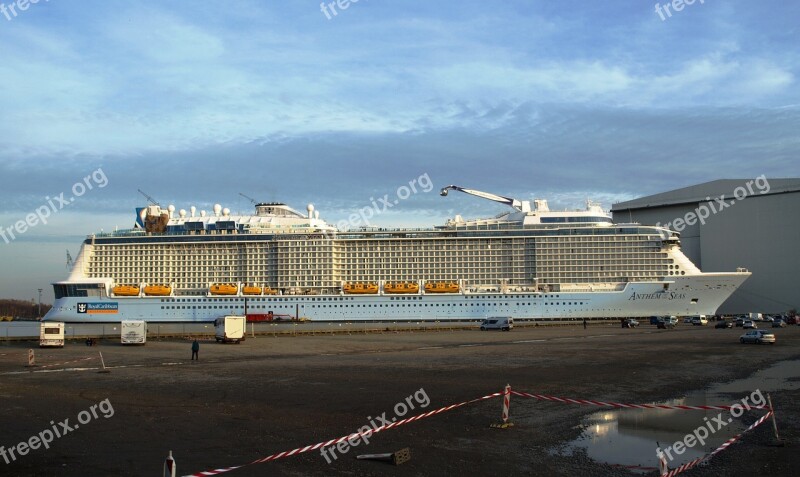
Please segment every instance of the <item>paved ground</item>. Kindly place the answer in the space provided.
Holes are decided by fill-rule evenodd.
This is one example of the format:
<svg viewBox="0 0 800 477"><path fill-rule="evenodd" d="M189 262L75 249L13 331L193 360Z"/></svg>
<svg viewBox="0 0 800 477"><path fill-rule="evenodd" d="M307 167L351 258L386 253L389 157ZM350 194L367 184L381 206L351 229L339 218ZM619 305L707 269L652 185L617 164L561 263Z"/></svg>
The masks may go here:
<svg viewBox="0 0 800 477"><path fill-rule="evenodd" d="M0 343L0 444L6 449L54 427L68 418L71 432L6 464L0 456L1 475L28 476L64 476L159 475L166 451L173 450L180 475L249 462L274 453L348 434L385 414L388 420L401 403L418 408L407 415L498 392L507 383L522 391L571 397L628 402L650 402L679 397L687 391L746 376L777 361L800 358L800 326L777 330L778 345L740 345L737 340L742 329L724 330L683 325L676 330L656 330L648 324L632 331L608 325L583 328L516 329L510 333L466 331L287 337L256 337L236 346L202 342L199 363L191 363L189 341L151 341L144 347L123 347L109 340L91 349L75 342L62 349L36 350L39 368L24 368L29 343ZM631 475L627 471L596 463L581 455L562 457L551 449L580 435L581 417L598 409L513 398L511 415L516 427L500 431L488 425L499 421L500 399L477 403L372 436L369 445L363 443L328 464L318 451L236 470L230 476L279 475ZM770 447L771 426L762 426L703 468L684 475L800 475L797 452L800 435L799 390L772 394L786 448ZM354 459L356 454L392 451L410 446L413 459L400 467ZM97 373L97 352L102 352L111 373ZM746 413L745 422L753 422L761 413ZM742 396L731 396L730 404Z"/></svg>

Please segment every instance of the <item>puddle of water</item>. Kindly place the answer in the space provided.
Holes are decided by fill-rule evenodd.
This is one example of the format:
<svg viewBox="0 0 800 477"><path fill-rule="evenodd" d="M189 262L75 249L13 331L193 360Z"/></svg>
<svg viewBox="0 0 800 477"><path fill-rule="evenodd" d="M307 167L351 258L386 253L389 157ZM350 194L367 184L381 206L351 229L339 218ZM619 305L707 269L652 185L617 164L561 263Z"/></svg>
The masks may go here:
<svg viewBox="0 0 800 477"><path fill-rule="evenodd" d="M613 409L594 413L584 419L581 426L584 430L582 435L567 446L572 450L584 449L588 457L596 461L625 466L637 466L654 468L658 466L656 451L658 445L665 449L678 441L682 441L688 433L717 417L719 411L648 410L639 409ZM706 454L746 428L739 420L735 419L730 423L726 423L730 416L727 412L723 412L724 427L706 439L704 445L697 444L692 448L688 448L680 455L672 451L674 459L670 461L670 468L674 468ZM713 405L727 402L717 394L702 392L689 393L685 398L667 401L659 404L678 405Z"/></svg>
<svg viewBox="0 0 800 477"><path fill-rule="evenodd" d="M778 362L766 369L758 371L746 378L723 384L719 384L712 387L711 390L718 393L744 394L753 392L758 389L764 393L772 393L777 391L790 390L796 390L800 389L800 360L791 360Z"/></svg>
<svg viewBox="0 0 800 477"><path fill-rule="evenodd" d="M584 449L588 457L599 462L630 467L637 466L653 468L659 466L656 454L657 441L663 450L682 440L696 429L711 422L715 431L706 439L704 446L698 443L692 448L688 448L680 455L672 452L673 459L669 461L670 468L674 468L706 454L715 449L731 437L740 433L747 427L725 411L642 410L638 409L612 409L594 413L585 418L581 425L583 432L581 436L567 445L566 452L570 454L579 449ZM800 389L800 360L778 362L769 368L757 372L747 378L713 386L709 390L693 392L682 398L668 401L659 404L678 405L732 405L740 402L746 396L750 396L755 390L760 390L764 399L768 392ZM725 426L718 430L720 424L713 419L721 414ZM761 414L766 411L753 411Z"/></svg>

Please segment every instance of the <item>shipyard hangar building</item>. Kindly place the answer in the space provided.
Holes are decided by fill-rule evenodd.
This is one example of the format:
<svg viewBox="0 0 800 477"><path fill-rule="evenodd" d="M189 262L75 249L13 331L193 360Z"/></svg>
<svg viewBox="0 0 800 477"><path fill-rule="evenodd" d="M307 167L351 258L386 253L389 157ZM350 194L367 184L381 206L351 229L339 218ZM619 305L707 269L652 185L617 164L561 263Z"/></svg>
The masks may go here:
<svg viewBox="0 0 800 477"><path fill-rule="evenodd" d="M611 210L615 223L635 223L664 226L680 233L681 247L685 255L704 272L731 272L742 266L753 274L717 311L721 314L740 314L753 312L780 313L793 309L800 311L800 179L769 179L762 176L754 179L730 179L718 180L614 204Z"/></svg>

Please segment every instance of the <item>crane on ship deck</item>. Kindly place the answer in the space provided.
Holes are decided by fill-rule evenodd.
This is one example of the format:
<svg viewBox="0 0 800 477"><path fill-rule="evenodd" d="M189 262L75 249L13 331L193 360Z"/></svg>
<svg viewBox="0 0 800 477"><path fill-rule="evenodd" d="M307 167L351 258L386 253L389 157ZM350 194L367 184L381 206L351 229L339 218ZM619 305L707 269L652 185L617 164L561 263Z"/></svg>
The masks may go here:
<svg viewBox="0 0 800 477"><path fill-rule="evenodd" d="M253 198L240 192L239 195L247 199L254 205L258 205L260 203Z"/></svg>
<svg viewBox="0 0 800 477"><path fill-rule="evenodd" d="M450 189L451 190L455 190L470 195L482 198L510 206L519 212L527 212L528 210L524 210L526 203L530 209L529 202L524 202L518 200L513 198L509 198L486 192L470 189L468 189L453 185L449 185L441 189L440 194L442 196L447 196Z"/></svg>
<svg viewBox="0 0 800 477"><path fill-rule="evenodd" d="M143 196L149 201L151 205L159 206L160 208L160 204L152 197L140 189L137 189L139 193Z"/></svg>

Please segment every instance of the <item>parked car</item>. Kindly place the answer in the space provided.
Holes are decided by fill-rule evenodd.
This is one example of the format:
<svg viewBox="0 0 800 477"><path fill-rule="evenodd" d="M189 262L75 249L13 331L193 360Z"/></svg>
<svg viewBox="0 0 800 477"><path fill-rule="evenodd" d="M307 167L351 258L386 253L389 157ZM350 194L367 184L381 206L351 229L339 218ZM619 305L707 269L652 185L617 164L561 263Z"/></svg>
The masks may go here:
<svg viewBox="0 0 800 477"><path fill-rule="evenodd" d="M661 317L657 316L651 316L650 319L650 324L652 325L656 325L660 322L658 321L663 321Z"/></svg>
<svg viewBox="0 0 800 477"><path fill-rule="evenodd" d="M686 324L692 324L692 317L688 316L684 318L683 323Z"/></svg>
<svg viewBox="0 0 800 477"><path fill-rule="evenodd" d="M724 329L733 328L733 323L729 321L720 321L716 323L715 328L718 329Z"/></svg>
<svg viewBox="0 0 800 477"><path fill-rule="evenodd" d="M778 317L780 318L774 318L772 323L772 327L784 327L787 325L786 324L783 319L783 318Z"/></svg>
<svg viewBox="0 0 800 477"><path fill-rule="evenodd" d="M672 316L670 317L665 318L658 322L657 327L657 328L662 329L674 329L678 322L676 317Z"/></svg>
<svg viewBox="0 0 800 477"><path fill-rule="evenodd" d="M622 323L622 327L625 328L635 328L635 327L639 326L639 322L636 320L632 318L627 318L629 319L625 319Z"/></svg>
<svg viewBox="0 0 800 477"><path fill-rule="evenodd" d="M708 321L705 315L698 315L700 316L695 316L691 318L691 322L693 325L700 326L704 326L708 324Z"/></svg>
<svg viewBox="0 0 800 477"><path fill-rule="evenodd" d="M793 316L789 316L786 320L786 323L790 325L798 324L798 320L800 320L800 317Z"/></svg>
<svg viewBox="0 0 800 477"><path fill-rule="evenodd" d="M767 333L766 331L758 330L751 330L740 336L740 341L742 344L749 343L754 343L759 344L764 343L775 344L776 340L774 333Z"/></svg>
<svg viewBox="0 0 800 477"><path fill-rule="evenodd" d="M481 331L492 330L510 331L513 327L513 318L509 317L493 317L485 319L481 322L480 329Z"/></svg>
<svg viewBox="0 0 800 477"><path fill-rule="evenodd" d="M757 329L757 326L754 321L750 320L745 320L742 325L743 329Z"/></svg>

